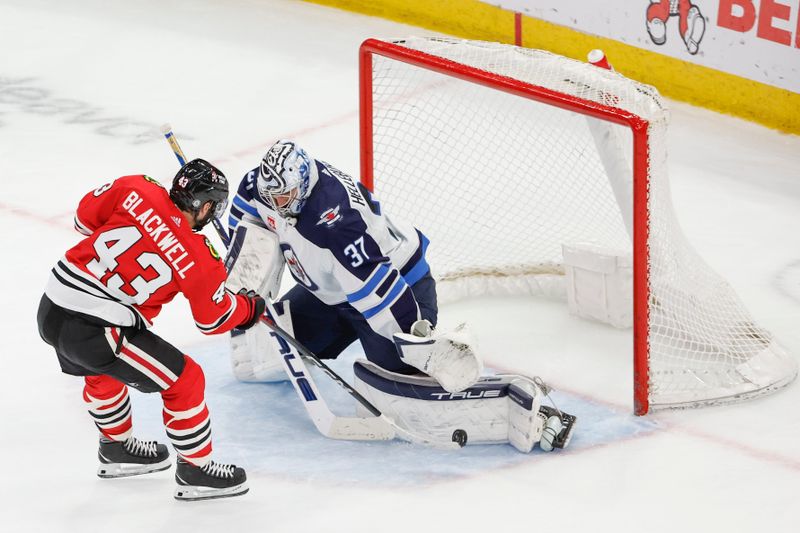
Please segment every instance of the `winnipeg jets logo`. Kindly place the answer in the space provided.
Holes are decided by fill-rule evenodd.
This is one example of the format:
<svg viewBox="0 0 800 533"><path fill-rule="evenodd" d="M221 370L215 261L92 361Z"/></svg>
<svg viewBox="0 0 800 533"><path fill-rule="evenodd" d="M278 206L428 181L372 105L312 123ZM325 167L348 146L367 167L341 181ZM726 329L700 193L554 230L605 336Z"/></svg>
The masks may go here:
<svg viewBox="0 0 800 533"><path fill-rule="evenodd" d="M319 288L315 282L308 276L305 270L299 261L291 246L285 243L280 244L287 265L293 277L300 283L310 290L313 291Z"/></svg>
<svg viewBox="0 0 800 533"><path fill-rule="evenodd" d="M175 226L181 226L181 218L177 216L171 216L172 221L177 225Z"/></svg>
<svg viewBox="0 0 800 533"><path fill-rule="evenodd" d="M271 216L267 216L267 222L270 227L274 230L278 229L277 228L277 226L275 218Z"/></svg>
<svg viewBox="0 0 800 533"><path fill-rule="evenodd" d="M319 220L316 225L326 224L327 227L331 227L336 222L342 218L339 212L340 208L340 204L335 207L328 209L322 213Z"/></svg>

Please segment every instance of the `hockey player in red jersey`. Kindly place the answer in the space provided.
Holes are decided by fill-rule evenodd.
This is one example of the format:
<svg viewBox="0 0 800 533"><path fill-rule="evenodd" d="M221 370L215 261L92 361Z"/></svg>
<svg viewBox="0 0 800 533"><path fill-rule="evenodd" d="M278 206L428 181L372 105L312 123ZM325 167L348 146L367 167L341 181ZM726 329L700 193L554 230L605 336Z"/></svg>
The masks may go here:
<svg viewBox="0 0 800 533"><path fill-rule="evenodd" d="M127 387L161 394L164 403L163 416L166 431L178 455L175 498L191 500L231 496L247 492L245 470L234 465L219 464L211 460L212 445L209 412L204 402L204 372L190 357L147 329L164 305L180 292L188 299L197 327L206 335L253 327L264 311L265 301L251 292L232 293L225 288L226 274L222 261L210 242L197 231L224 212L228 195L228 183L221 171L202 159L195 159L180 168L169 192L156 181L144 175L124 176L89 193L79 202L74 227L87 237L70 249L53 268L38 310L39 335L55 349L63 373L85 377L84 401L100 433L98 476L105 478L128 476L163 470L171 465L166 445L142 441L132 436L132 417Z"/></svg>

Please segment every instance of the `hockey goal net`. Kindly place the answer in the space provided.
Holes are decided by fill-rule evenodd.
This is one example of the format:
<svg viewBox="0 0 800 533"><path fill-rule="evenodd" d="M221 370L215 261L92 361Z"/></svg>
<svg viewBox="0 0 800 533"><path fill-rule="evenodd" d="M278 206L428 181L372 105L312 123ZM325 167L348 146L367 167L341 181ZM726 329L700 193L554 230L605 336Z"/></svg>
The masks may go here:
<svg viewBox="0 0 800 533"><path fill-rule="evenodd" d="M778 389L792 381L797 372L795 362L750 315L727 282L709 268L684 238L672 209L665 148L668 111L656 90L610 71L545 52L501 44L438 38L412 38L390 42L371 39L362 44L360 55L361 162L363 183L426 233L433 242L428 257L441 292L540 294L565 297L563 246L570 243L590 243L630 253L632 269L632 314L634 366L634 410L638 415L661 407L684 407L736 401Z"/></svg>

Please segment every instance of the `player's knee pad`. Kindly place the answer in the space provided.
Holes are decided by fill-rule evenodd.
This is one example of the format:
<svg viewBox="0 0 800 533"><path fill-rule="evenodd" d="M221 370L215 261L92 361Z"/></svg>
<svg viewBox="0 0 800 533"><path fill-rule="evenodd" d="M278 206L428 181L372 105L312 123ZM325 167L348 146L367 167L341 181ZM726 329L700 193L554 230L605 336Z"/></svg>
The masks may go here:
<svg viewBox="0 0 800 533"><path fill-rule="evenodd" d="M435 440L451 441L455 430L466 431L467 444L509 443L519 450L528 453L541 438L548 417L541 406L543 392L533 381L521 376L485 376L463 391L449 392L443 389L435 379L425 376L406 376L387 371L367 361L359 360L354 365L356 390L399 425L408 430Z"/></svg>
<svg viewBox="0 0 800 533"><path fill-rule="evenodd" d="M246 382L266 382L283 381L287 378L282 359L280 342L276 339L269 327L262 323L258 323L244 332L234 331L231 335L231 362L234 375L238 380ZM293 330L289 307L289 302L279 302L275 304L275 309L278 316L274 317L277 324L284 330L293 335Z"/></svg>
<svg viewBox="0 0 800 533"><path fill-rule="evenodd" d="M162 396L165 400L184 396L201 397L204 395L205 383L205 378L204 373L200 365L195 362L190 356L184 354L184 367L177 379L168 389L160 391Z"/></svg>

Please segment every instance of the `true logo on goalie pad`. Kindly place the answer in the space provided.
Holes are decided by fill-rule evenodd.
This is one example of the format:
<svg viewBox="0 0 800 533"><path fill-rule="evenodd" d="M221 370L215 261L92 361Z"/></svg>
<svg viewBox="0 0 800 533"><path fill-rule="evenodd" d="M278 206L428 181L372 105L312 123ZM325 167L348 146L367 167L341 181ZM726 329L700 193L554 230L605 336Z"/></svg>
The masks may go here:
<svg viewBox="0 0 800 533"><path fill-rule="evenodd" d="M445 390L431 377L403 376L391 373L367 362L359 361L354 366L354 371L356 378L373 388L393 396L412 398L416 400L433 401L437 403L451 401L492 399L505 397L509 392L510 384L508 378L504 377L484 376L474 385L462 391L452 393Z"/></svg>
<svg viewBox="0 0 800 533"><path fill-rule="evenodd" d="M430 393L431 398L438 400L460 400L469 399L492 398L500 397L504 395L502 390L498 389L490 390L468 390L454 393L444 392L439 393L435 392Z"/></svg>

